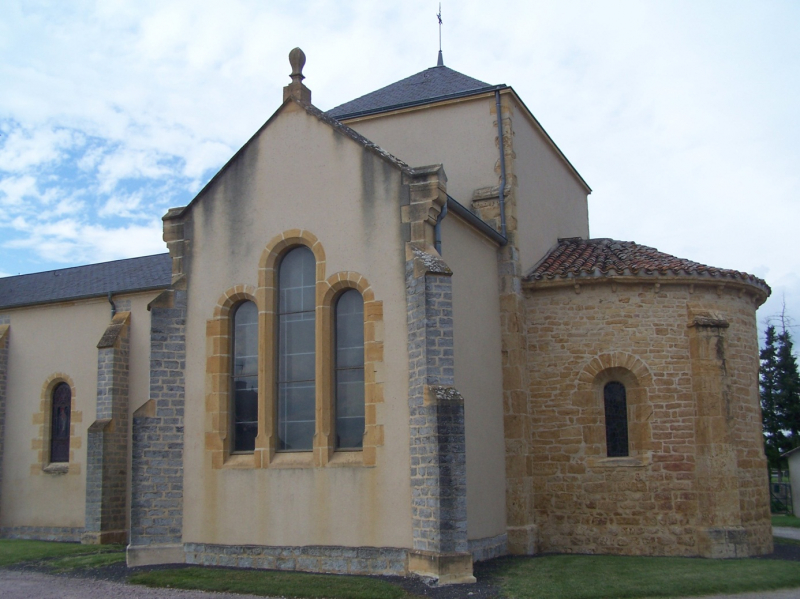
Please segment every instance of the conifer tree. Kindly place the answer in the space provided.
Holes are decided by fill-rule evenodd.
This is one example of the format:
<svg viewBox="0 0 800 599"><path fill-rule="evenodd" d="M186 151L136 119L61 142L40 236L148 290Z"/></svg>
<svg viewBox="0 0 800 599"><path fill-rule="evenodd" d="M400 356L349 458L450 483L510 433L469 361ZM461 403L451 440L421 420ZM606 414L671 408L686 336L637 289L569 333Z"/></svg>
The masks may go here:
<svg viewBox="0 0 800 599"><path fill-rule="evenodd" d="M780 472L780 460L781 448L785 443L784 436L781 428L778 404L780 378L778 372L778 341L774 325L769 325L766 331L764 348L760 352L760 392L762 411L765 451L770 469L777 468Z"/></svg>
<svg viewBox="0 0 800 599"><path fill-rule="evenodd" d="M777 363L779 375L779 397L778 402L781 419L781 425L784 432L788 432L784 452L800 445L800 374L795 356L793 352L793 344L790 333L785 328L778 336L778 342Z"/></svg>

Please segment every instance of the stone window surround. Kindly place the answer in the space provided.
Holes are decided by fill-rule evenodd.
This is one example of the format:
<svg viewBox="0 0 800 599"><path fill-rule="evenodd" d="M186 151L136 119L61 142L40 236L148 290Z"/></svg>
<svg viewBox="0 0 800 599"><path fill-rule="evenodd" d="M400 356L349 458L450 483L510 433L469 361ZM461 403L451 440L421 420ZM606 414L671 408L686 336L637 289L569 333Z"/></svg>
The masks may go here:
<svg viewBox="0 0 800 599"><path fill-rule="evenodd" d="M355 466L374 466L376 462L376 448L383 445L383 425L377 425L377 404L383 402L383 302L375 300L374 293L368 281L358 273L347 271L325 277L325 252L317 238L308 231L294 229L276 236L267 245L260 259L257 289L250 285L238 285L223 293L214 309L214 316L207 321L206 414L206 450L210 452L212 468L293 468ZM316 412L313 448L311 452L276 452L275 344L277 335L265 332L276 330L277 284L277 267L282 256L291 249L302 245L312 250L316 260ZM348 289L357 289L364 299L365 383L365 424L363 449L335 451L334 419L333 358L333 306L339 294ZM230 316L233 308L243 301L254 301L259 311L259 382L258 433L253 453L232 453L229 440L230 396Z"/></svg>
<svg viewBox="0 0 800 599"><path fill-rule="evenodd" d="M79 475L81 471L80 463L76 460L76 450L82 446L82 440L78 427L82 420L82 412L77 410L77 396L74 381L65 373L58 372L50 375L46 380L42 387L39 411L33 415L32 423L39 426L39 433L32 441L32 449L37 452L37 461L31 465L31 474L60 474ZM52 397L54 388L62 382L69 385L71 392L69 461L65 463L61 462L55 463L50 462L50 452Z"/></svg>
<svg viewBox="0 0 800 599"><path fill-rule="evenodd" d="M602 422L602 455L588 456L587 465L593 467L607 468L644 467L652 462L652 434L650 424L653 410L648 398L648 389L652 378L648 368L641 359L624 352L615 352L599 355L589 362L579 377L579 387L582 393L591 395L590 405L596 406ZM608 457L605 445L604 390L606 384L613 381L621 382L625 387L627 407L629 455L622 457Z"/></svg>

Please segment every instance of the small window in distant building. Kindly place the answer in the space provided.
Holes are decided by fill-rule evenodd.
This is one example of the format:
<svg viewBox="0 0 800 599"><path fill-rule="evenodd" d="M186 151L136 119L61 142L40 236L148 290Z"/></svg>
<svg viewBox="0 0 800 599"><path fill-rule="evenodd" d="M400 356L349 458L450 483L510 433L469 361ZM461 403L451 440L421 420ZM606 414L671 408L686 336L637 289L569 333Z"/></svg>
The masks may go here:
<svg viewBox="0 0 800 599"><path fill-rule="evenodd" d="M606 429L607 453L608 457L624 457L629 455L627 407L625 386L619 382L614 381L606 384L604 388L605 421Z"/></svg>
<svg viewBox="0 0 800 599"><path fill-rule="evenodd" d="M335 314L335 413L336 449L362 449L365 420L364 364L364 317L363 298L357 290L351 289L341 294L336 301Z"/></svg>
<svg viewBox="0 0 800 599"><path fill-rule="evenodd" d="M236 307L233 318L232 361L231 375L232 379L232 452L254 452L258 423L258 313L255 303L251 301L244 301Z"/></svg>
<svg viewBox="0 0 800 599"><path fill-rule="evenodd" d="M65 463L69 462L71 398L71 388L67 383L61 382L53 388L52 399L51 432L50 463Z"/></svg>

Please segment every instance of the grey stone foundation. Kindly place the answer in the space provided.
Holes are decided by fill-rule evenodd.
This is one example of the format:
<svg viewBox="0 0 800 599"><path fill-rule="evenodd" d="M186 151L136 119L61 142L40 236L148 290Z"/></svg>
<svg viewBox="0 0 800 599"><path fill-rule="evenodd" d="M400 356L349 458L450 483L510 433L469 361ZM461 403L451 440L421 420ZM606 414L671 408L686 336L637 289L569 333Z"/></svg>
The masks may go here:
<svg viewBox="0 0 800 599"><path fill-rule="evenodd" d="M476 562L488 560L508 554L508 541L506 533L492 537L477 539L468 541L469 551L472 555L474 561Z"/></svg>
<svg viewBox="0 0 800 599"><path fill-rule="evenodd" d="M6 527L0 528L0 537L10 539L41 540L48 541L71 542L80 542L84 529L80 527L47 527L20 526L16 527Z"/></svg>
<svg viewBox="0 0 800 599"><path fill-rule="evenodd" d="M344 574L393 575L405 575L407 571L408 550L394 548L320 546L291 547L261 546L246 545L240 546L194 543L187 543L183 545L186 553L186 563L191 564L266 569Z"/></svg>
<svg viewBox="0 0 800 599"><path fill-rule="evenodd" d="M186 290L173 289L163 293L151 303L150 400L133 415L132 448L132 477L130 546L172 545L182 543L183 485L183 426L185 387L185 348Z"/></svg>

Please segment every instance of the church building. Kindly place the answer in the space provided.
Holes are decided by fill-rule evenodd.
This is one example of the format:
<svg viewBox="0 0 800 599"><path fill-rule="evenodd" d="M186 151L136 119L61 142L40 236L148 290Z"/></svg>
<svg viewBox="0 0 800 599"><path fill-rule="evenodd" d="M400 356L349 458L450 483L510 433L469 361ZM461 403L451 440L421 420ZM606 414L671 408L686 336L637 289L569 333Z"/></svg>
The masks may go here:
<svg viewBox="0 0 800 599"><path fill-rule="evenodd" d="M306 56L297 48L290 53L291 80L275 113L186 206L170 209L163 218L164 254L0 279L0 537L127 544L128 564L185 563L322 572L429 576L443 584L471 582L474 562L508 554L567 553L741 557L772 552L767 473L761 431L756 310L771 293L765 281L743 272L707 266L633 242L589 237L588 185L510 85L489 85L440 64L325 112L313 106L302 72Z"/></svg>

